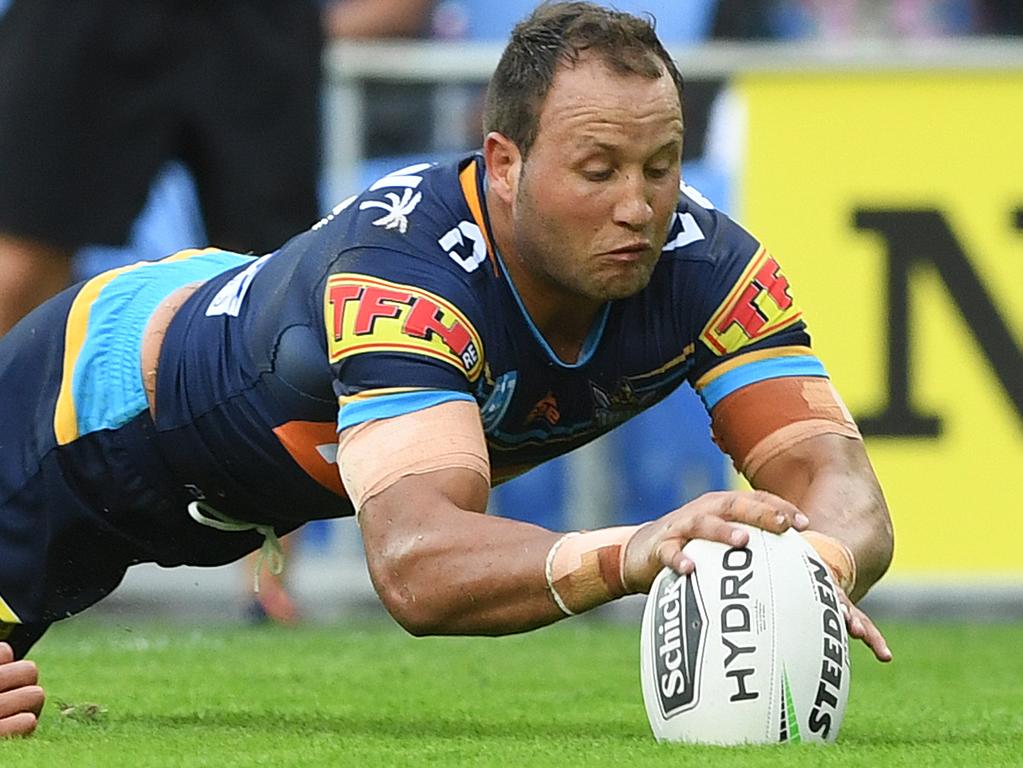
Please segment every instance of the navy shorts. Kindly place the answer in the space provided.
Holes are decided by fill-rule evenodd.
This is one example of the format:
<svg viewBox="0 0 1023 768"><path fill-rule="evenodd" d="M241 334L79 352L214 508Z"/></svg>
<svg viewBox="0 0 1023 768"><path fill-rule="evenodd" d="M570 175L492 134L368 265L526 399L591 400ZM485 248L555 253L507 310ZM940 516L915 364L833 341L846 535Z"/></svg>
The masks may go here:
<svg viewBox="0 0 1023 768"><path fill-rule="evenodd" d="M33 311L0 340L0 640L5 635L20 657L53 621L81 611L111 592L121 581L127 568L136 563L216 565L236 560L261 545L262 537L254 532L222 532L196 523L186 511L190 498L164 462L165 437L156 433L141 388L139 353L142 333L152 307L178 286L217 274L249 259L228 253L198 252L192 257L138 265L108 273L66 290Z"/></svg>
<svg viewBox="0 0 1023 768"><path fill-rule="evenodd" d="M320 101L322 36L318 3L308 0L14 0L0 26L0 230L70 248L89 243L123 244L159 169L170 159L182 160L195 177L209 241L240 251L268 252L318 219L317 184L321 156Z"/></svg>

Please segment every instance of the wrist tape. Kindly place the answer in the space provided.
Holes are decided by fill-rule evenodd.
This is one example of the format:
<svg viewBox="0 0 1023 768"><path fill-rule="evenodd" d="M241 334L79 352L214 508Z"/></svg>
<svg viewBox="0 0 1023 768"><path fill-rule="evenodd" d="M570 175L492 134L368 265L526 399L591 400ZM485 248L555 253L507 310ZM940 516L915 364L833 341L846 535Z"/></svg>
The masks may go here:
<svg viewBox="0 0 1023 768"><path fill-rule="evenodd" d="M547 585L556 604L567 615L575 615L629 593L625 583L623 570L627 543L640 526L620 526L589 531L568 533L554 543L548 553L545 566Z"/></svg>
<svg viewBox="0 0 1023 768"><path fill-rule="evenodd" d="M832 537L817 531L802 531L802 536L810 543L830 570L835 582L847 595L851 594L856 582L857 572L855 560L852 552L847 545Z"/></svg>

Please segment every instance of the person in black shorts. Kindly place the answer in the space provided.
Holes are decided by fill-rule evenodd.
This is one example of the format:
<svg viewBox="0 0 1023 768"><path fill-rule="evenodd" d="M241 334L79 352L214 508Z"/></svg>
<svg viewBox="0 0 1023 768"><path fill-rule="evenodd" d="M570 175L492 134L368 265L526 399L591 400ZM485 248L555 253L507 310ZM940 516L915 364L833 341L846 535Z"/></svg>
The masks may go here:
<svg viewBox="0 0 1023 768"><path fill-rule="evenodd" d="M168 159L179 158L195 176L209 241L238 250L267 252L318 218L317 180L320 163L320 97L322 36L319 5L313 0L101 0L77 3L60 0L14 0L0 22L0 270L0 336L38 303L70 284L70 254L85 243L122 244L144 203L153 177Z"/></svg>

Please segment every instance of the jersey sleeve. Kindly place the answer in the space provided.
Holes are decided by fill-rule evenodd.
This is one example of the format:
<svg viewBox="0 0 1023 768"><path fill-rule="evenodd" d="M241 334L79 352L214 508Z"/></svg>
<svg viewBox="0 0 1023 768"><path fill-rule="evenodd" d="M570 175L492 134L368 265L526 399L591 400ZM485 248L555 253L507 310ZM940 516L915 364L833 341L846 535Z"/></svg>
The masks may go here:
<svg viewBox="0 0 1023 768"><path fill-rule="evenodd" d="M777 259L760 243L737 224L721 214L714 215L718 219L712 246L713 256L704 267L696 284L696 301L700 309L695 315L696 361L689 375L689 380L709 411L730 393L753 383L772 378L798 376L828 376L823 365L810 348L810 337L790 283Z"/></svg>
<svg viewBox="0 0 1023 768"><path fill-rule="evenodd" d="M483 371L483 342L480 335L478 302L466 280L432 264L383 249L363 248L338 259L323 282L322 313L335 394L339 403L338 430L375 418L390 418L456 399L474 400L470 392Z"/></svg>

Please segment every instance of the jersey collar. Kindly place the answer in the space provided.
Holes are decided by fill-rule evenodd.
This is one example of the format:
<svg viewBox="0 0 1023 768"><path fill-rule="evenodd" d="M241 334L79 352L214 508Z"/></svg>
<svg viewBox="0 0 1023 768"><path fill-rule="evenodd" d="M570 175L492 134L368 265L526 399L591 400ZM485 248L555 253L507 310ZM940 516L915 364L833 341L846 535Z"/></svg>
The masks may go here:
<svg viewBox="0 0 1023 768"><path fill-rule="evenodd" d="M479 155L474 155L459 173L459 179L465 200L471 213L485 240L489 259L495 276L504 278L516 303L532 334L551 362L563 368L570 369L580 368L588 363L596 351L603 336L610 312L611 302L606 302L592 326L583 345L578 360L573 363L564 362L554 351L534 323L505 267L492 237L489 220L484 202L485 176L483 172L483 161Z"/></svg>

